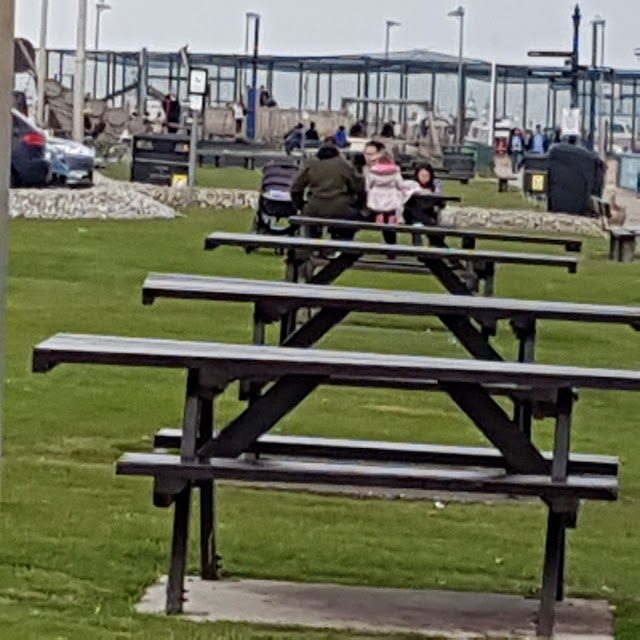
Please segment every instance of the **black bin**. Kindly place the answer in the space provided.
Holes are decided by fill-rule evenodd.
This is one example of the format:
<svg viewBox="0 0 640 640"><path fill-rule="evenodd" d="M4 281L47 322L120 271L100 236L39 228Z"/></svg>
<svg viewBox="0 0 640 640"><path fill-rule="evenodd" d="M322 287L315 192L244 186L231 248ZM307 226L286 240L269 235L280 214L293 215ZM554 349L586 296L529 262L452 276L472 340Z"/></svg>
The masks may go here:
<svg viewBox="0 0 640 640"><path fill-rule="evenodd" d="M537 154L529 153L525 154L523 163L524 169L524 182L523 189L526 194L533 197L543 197L548 195L549 154Z"/></svg>
<svg viewBox="0 0 640 640"><path fill-rule="evenodd" d="M447 172L449 179L457 179L464 183L467 182L475 177L476 167L475 157L473 153L466 153L461 150L457 151L452 148L445 148L443 156L443 167Z"/></svg>
<svg viewBox="0 0 640 640"><path fill-rule="evenodd" d="M601 197L604 185L605 169L604 163L596 153L585 148L567 143L558 143L551 147L549 153L549 174L548 209L552 212L561 212L590 215L591 211L590 196Z"/></svg>
<svg viewBox="0 0 640 640"><path fill-rule="evenodd" d="M145 134L134 137L133 142L131 177L131 181L171 187L175 175L188 175L189 169L190 140L188 136L173 134Z"/></svg>

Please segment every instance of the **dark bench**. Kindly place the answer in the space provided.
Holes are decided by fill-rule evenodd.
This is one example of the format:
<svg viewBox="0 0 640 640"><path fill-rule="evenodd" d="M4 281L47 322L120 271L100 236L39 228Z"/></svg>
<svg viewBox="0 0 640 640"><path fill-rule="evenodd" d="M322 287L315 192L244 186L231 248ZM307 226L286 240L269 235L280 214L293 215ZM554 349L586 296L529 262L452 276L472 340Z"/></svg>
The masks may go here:
<svg viewBox="0 0 640 640"><path fill-rule="evenodd" d="M119 475L162 476L183 480L229 480L239 482L346 485L369 487L530 496L536 496L552 500L556 498L610 500L617 500L618 483L614 477L570 476L562 482L554 482L549 475L531 475L507 474L504 470L482 471L430 469L406 466L339 464L320 462L260 459L255 461L212 458L206 461L183 461L179 455L152 453L128 453L119 458L116 469Z"/></svg>
<svg viewBox="0 0 640 640"><path fill-rule="evenodd" d="M570 470L570 436L575 387L615 390L640 390L640 372L471 360L460 360L299 349L60 334L34 347L33 370L42 373L64 363L173 368L188 370L186 400L180 456L149 454L127 455L118 462L119 474L149 475L155 478L155 494L175 503L172 554L167 593L167 612L181 612L188 546L191 494L194 486L201 491L201 570L203 577L215 578L219 566L215 543L214 480L226 479L255 482L303 482L382 486L541 496L549 508L539 627L542 635L552 634L555 601L563 595L565 531L576 524L579 501L584 498L614 500L617 494L616 476L573 474ZM323 382L345 376L387 379L430 379L437 382L502 455L506 469L470 471L431 469L399 461L393 465L340 465L294 460L237 460ZM482 387L491 384L506 384L540 389L557 395L556 431L552 459L544 456ZM271 378L276 382L220 431L215 427L213 402L231 382L256 376Z"/></svg>
<svg viewBox="0 0 640 640"><path fill-rule="evenodd" d="M484 296L492 296L494 291L495 270L497 264L533 265L566 268L571 274L577 271L578 261L572 257L535 254L441 248L340 241L293 237L282 237L216 232L206 238L205 249L212 250L222 246L234 246L249 249L265 248L283 250L287 256L287 280L296 282L303 278L315 284L330 284L360 260L374 256L402 259L414 259L416 267L425 266L429 269L426 273L435 276L448 292L458 295L471 295L478 292L480 281L484 282ZM314 256L328 259L328 264L316 272L310 262Z"/></svg>
<svg viewBox="0 0 640 640"><path fill-rule="evenodd" d="M582 243L581 239L552 235L534 235L508 232L466 229L457 229L438 226L434 227L418 227L402 224L389 224L381 225L376 223L360 221L329 221L325 219L302 216L295 216L290 219L290 224L297 227L329 226L337 228L352 229L356 231L392 231L402 234L409 234L414 237L443 238L461 238L463 249L475 249L478 240L484 240L556 246L562 247L568 252L580 253L582 249ZM434 201L440 200L444 201L457 200L452 198L444 199L438 196L433 196Z"/></svg>
<svg viewBox="0 0 640 640"><path fill-rule="evenodd" d="M626 263L633 262L636 250L636 240L640 233L640 228L636 227L609 227L610 243L609 259L618 262L622 262Z"/></svg>
<svg viewBox="0 0 640 640"><path fill-rule="evenodd" d="M467 447L336 439L311 437L266 435L257 440L248 447L247 452L259 456L308 458L376 462L401 462L409 464L462 467L479 467L491 469L506 469L505 457L497 449L477 447ZM610 456L570 454L567 473L579 475L592 475L617 476L619 469L619 458ZM182 429L165 428L158 431L154 438L154 448L159 449L180 449L182 445ZM553 458L551 452L540 452L550 464Z"/></svg>

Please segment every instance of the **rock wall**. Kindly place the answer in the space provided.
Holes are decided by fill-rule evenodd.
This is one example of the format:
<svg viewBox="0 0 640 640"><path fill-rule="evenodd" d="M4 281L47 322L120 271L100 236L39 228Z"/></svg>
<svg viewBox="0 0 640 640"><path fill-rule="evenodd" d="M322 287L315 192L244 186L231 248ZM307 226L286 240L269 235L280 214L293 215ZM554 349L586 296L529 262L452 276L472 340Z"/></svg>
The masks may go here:
<svg viewBox="0 0 640 640"><path fill-rule="evenodd" d="M256 191L225 189L195 189L192 197L191 190L183 187L168 187L113 181L98 175L96 185L90 189L23 189L11 190L11 217L46 219L130 219L175 218L179 211L187 207L197 207L205 209L257 209L259 195ZM449 207L442 213L442 224L461 228L504 229L598 236L605 235L601 221L593 218L563 214L551 214L543 211L487 209L472 207Z"/></svg>

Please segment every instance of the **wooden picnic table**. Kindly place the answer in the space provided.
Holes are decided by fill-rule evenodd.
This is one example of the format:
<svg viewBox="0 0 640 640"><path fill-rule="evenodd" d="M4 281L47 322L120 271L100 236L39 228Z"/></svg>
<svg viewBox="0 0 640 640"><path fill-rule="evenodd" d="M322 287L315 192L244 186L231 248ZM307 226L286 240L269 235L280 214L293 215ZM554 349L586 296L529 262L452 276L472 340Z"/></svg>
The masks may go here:
<svg viewBox="0 0 640 640"><path fill-rule="evenodd" d="M254 304L253 342L259 345L265 344L266 324L280 322L280 345L311 348L334 327L344 321L349 314L357 312L438 318L472 357L480 359L507 360L490 342L483 329L502 320L509 321L519 345L517 355L519 362L534 362L539 321L552 321L621 324L640 330L640 308L559 302L503 299L329 286L322 287L306 284L175 274L149 274L143 285L143 303L149 305L162 298L236 302ZM531 435L533 415L555 415L555 406L545 397L532 399L521 392L512 393L510 388L496 387L491 389L492 393L510 395L514 401L514 418L522 432ZM432 381L415 381L410 386L415 389L438 389ZM300 309L317 309L317 314L301 320ZM244 389L241 397L255 396L260 387ZM371 382L367 376L349 384L370 386ZM407 388L407 380L398 382L399 388Z"/></svg>
<svg viewBox="0 0 640 640"><path fill-rule="evenodd" d="M582 247L582 239L549 234L541 235L472 229L459 229L442 226L435 226L396 224L386 224L382 225L374 222L342 220L335 221L305 216L293 216L288 220L292 226L304 229L311 227L327 227L349 229L356 231L391 231L401 234L408 234L419 240L419 244L423 244L422 238L458 238L462 240L462 249L475 249L478 240L483 240L516 243L557 246L563 247L567 252L581 253ZM429 197L435 200L450 201L455 200L433 195Z"/></svg>
<svg viewBox="0 0 640 640"><path fill-rule="evenodd" d="M66 334L56 335L33 348L33 370L42 373L65 363L182 369L188 371L183 427L179 456L166 453L126 454L117 463L117 473L154 477L157 504L175 504L171 561L167 591L167 613L182 612L188 545L191 496L194 487L200 490L201 573L213 579L219 570L215 531L214 482L223 479L245 482L311 483L423 489L539 496L549 507L539 622L539 633L549 635L553 632L555 601L563 596L566 528L575 527L580 499L616 500L617 495L616 462L610 459L598 461L603 474L572 474L579 461L569 455L574 388L640 391L640 372L480 360L463 360L272 347ZM348 464L261 456L255 460L240 457L256 448L256 443L317 388L335 376L355 379L364 376L379 380L382 388L388 378L436 380L497 450L505 468L482 469L434 469L401 461L390 464ZM484 389L489 384L508 384L543 389L557 396L557 414L553 452L549 456L537 448ZM214 400L233 382L258 376L275 380L268 390L219 431L215 424ZM299 446L324 446L324 453L337 444L305 442ZM378 452L394 448L382 444Z"/></svg>
<svg viewBox="0 0 640 640"><path fill-rule="evenodd" d="M484 296L493 296L496 264L532 265L565 268L571 273L576 273L578 264L577 259L571 257L536 254L472 250L463 250L435 247L425 247L290 237L214 232L205 240L205 249L212 250L222 246L237 246L245 249L266 248L281 250L287 254L287 281L297 282L303 277L313 284L328 284L333 282L343 273L367 257L378 256L389 258L406 258L410 267L416 268L416 272L434 275L448 292L458 295L472 295L477 292L480 281L484 281ZM327 262L317 271L313 262L313 254L320 254ZM366 262L367 269L376 265Z"/></svg>

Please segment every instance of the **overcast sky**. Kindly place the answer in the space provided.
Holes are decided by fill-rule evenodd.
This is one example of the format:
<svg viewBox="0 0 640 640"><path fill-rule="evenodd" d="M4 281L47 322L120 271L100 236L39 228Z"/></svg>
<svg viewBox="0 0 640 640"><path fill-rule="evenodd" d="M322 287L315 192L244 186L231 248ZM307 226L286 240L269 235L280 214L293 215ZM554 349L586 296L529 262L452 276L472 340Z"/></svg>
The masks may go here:
<svg viewBox="0 0 640 640"><path fill-rule="evenodd" d="M392 35L392 50L425 48L456 54L458 23L446 14L456 6L456 0L273 0L108 0L113 9L103 15L102 47L115 50L137 50L144 46L154 50L176 50L187 43L192 52L241 52L244 47L244 12L254 10L263 16L261 51L280 54L356 53L382 51L384 47L385 20L392 19L403 23ZM467 15L465 23L465 52L468 56L501 62L526 62L526 52L531 49L568 49L571 45L571 16L576 0L463 0ZM638 65L632 51L640 45L640 2L636 0L584 0L580 5L583 13L582 50L584 61L590 57L592 19L598 13L607 19L606 64L630 69ZM75 49L75 28L78 0L50 0L49 47ZM15 0L17 8L17 34L38 43L41 0ZM93 43L94 0L90 0L89 43Z"/></svg>

